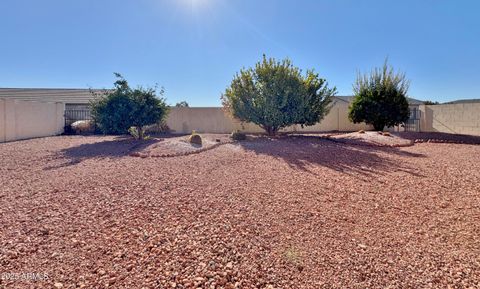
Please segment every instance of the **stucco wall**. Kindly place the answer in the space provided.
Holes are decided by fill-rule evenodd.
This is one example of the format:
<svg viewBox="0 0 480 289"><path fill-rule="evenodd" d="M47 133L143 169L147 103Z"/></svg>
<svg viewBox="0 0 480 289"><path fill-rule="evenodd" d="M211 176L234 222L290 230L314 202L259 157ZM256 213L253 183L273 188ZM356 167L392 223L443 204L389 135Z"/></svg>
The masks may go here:
<svg viewBox="0 0 480 289"><path fill-rule="evenodd" d="M241 130L250 133L258 133L264 131L256 125L249 123L242 124L238 121L231 118L219 107L197 108L181 108L173 107L167 119L167 124L174 133L191 133L192 129L198 132L219 133L229 133L235 130ZM339 130L340 131L351 131L363 129L371 129L371 127L364 124L353 124L348 119L348 103L339 101L335 103L330 111L321 122L313 126L304 127L303 129L299 125L288 127L283 131L291 131L314 132Z"/></svg>
<svg viewBox="0 0 480 289"><path fill-rule="evenodd" d="M480 135L480 103L464 103L460 104L428 105L420 105L421 117L420 130L424 132L437 132L474 135Z"/></svg>
<svg viewBox="0 0 480 289"><path fill-rule="evenodd" d="M0 98L0 142L10 141L61 134L63 132L64 120L63 116L65 107L63 103L40 102L34 101L25 101Z"/></svg>

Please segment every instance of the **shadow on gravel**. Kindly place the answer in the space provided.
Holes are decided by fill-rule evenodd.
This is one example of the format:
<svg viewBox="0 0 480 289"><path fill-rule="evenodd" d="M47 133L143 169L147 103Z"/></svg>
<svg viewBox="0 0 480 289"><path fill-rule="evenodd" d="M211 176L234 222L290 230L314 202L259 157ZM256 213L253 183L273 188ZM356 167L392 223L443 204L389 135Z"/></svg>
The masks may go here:
<svg viewBox="0 0 480 289"><path fill-rule="evenodd" d="M147 147L162 140L160 139L154 139L142 141L135 140L130 137L119 137L113 140L108 140L92 143L88 143L64 149L58 153L58 157L67 160L67 162L45 168L47 170L55 169L75 165L86 159L95 158L117 158L126 156L134 152L140 152Z"/></svg>
<svg viewBox="0 0 480 289"><path fill-rule="evenodd" d="M401 150L397 148L383 147L372 147L343 144L334 142L316 137L305 136L295 137L290 136L282 138L262 138L249 142L241 142L240 144L245 150L254 152L257 154L267 155L284 160L293 168L303 170L309 172L309 165L315 165L327 167L343 173L356 173L369 176L376 175L380 175L384 172L402 171L412 175L421 177L417 169L403 165L388 156L389 155L396 155L406 157L424 157L424 155Z"/></svg>
<svg viewBox="0 0 480 289"><path fill-rule="evenodd" d="M469 144L480 145L480 136L468 135L456 134L436 132L401 132L397 134L403 138L408 139L413 141L418 140L426 141L431 140L450 142L456 142L460 143Z"/></svg>

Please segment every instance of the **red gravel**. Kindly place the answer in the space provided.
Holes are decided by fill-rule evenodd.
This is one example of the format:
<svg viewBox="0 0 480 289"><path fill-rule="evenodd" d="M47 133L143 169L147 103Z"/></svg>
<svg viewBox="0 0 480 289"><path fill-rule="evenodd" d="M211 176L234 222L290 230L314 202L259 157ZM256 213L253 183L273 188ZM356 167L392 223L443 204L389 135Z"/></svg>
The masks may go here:
<svg viewBox="0 0 480 289"><path fill-rule="evenodd" d="M337 142L349 144L362 145L375 146L398 147L403 147L413 145L414 141L401 137L393 133L386 133L374 131L363 131L362 133L358 132L354 132L345 134L339 134L330 136L329 139Z"/></svg>
<svg viewBox="0 0 480 289"><path fill-rule="evenodd" d="M454 134L440 133L436 132L432 133L418 132L402 132L398 133L402 138L409 139L416 142L423 142L446 143L454 143L475 144L480 144L480 136Z"/></svg>
<svg viewBox="0 0 480 289"><path fill-rule="evenodd" d="M383 148L352 146L315 138L259 138L237 144L226 144L198 154L169 158L135 158L128 155L135 143L128 140L95 136L89 137L55 137L0 144L0 275L0 288L78 288L268 288L449 288L480 288L480 145L422 143L403 148ZM6 273L26 273L48 273L47 281L8 280Z"/></svg>
<svg viewBox="0 0 480 289"><path fill-rule="evenodd" d="M154 138L145 143L140 143L139 146L132 148L131 156L142 157L173 157L186 155L203 152L223 144L232 142L231 138L227 135L223 134L201 134L202 140L202 145L193 144L188 141L188 136L174 136Z"/></svg>

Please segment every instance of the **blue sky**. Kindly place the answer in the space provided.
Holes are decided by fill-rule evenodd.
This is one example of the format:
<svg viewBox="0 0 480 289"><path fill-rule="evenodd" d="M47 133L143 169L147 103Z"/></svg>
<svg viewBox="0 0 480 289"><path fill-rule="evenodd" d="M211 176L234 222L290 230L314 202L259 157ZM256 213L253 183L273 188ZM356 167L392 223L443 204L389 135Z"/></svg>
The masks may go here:
<svg viewBox="0 0 480 289"><path fill-rule="evenodd" d="M379 0L289 0L45 0L1 0L0 35L0 87L110 88L114 80L113 72L120 72L134 85L152 85L156 83L166 88L165 98L172 104L185 99L192 106L220 106L219 97L239 69L253 65L264 54L278 58L288 57L302 69L313 68L333 86L337 87L339 95L351 95L356 72L368 72L372 67L381 65L386 55L395 67L405 72L411 81L410 97L442 101L480 97L480 1L406 0L399 1Z"/></svg>

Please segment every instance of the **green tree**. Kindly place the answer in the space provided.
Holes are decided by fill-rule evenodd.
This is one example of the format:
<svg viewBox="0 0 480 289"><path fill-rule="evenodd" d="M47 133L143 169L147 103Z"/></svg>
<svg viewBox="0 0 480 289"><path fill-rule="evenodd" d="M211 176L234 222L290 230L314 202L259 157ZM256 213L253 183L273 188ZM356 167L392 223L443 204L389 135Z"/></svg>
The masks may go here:
<svg viewBox="0 0 480 289"><path fill-rule="evenodd" d="M374 126L375 130L383 130L385 126L390 127L404 123L409 117L409 106L407 98L407 94L409 86L409 82L406 78L404 73L396 73L392 67L388 65L388 61L386 59L382 68L376 68L369 74L358 74L356 82L353 87L354 95L354 99L349 109L349 119L355 123L365 122Z"/></svg>
<svg viewBox="0 0 480 289"><path fill-rule="evenodd" d="M189 106L188 102L184 101L182 101L177 103L176 103L175 107L189 107Z"/></svg>
<svg viewBox="0 0 480 289"><path fill-rule="evenodd" d="M114 84L114 89L110 90L105 90L101 93L94 93L94 99L90 104L93 118L96 123L103 132L109 134L126 134L133 126L134 136L140 139L145 139L144 130L144 126L155 124L161 121L167 116L169 109L164 98L160 97L164 92L163 88L157 91L157 88L142 88L144 87L131 88L126 80L119 74L115 73L117 80Z"/></svg>
<svg viewBox="0 0 480 289"><path fill-rule="evenodd" d="M281 129L290 125L299 124L303 127L316 124L328 113L332 99L336 91L336 88L328 88L328 83L312 70L308 70L304 75L299 68L293 66L289 59L278 61L272 58L268 59L264 55L263 60L257 63L254 68L244 69L237 73L229 86L221 97L224 108L234 117L242 121L252 122L260 126L270 135L274 135Z"/></svg>

